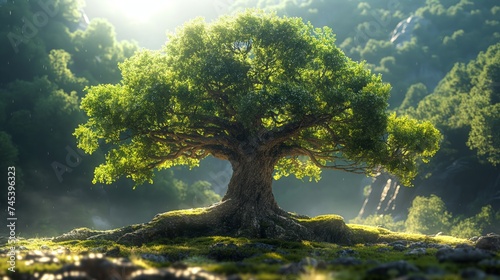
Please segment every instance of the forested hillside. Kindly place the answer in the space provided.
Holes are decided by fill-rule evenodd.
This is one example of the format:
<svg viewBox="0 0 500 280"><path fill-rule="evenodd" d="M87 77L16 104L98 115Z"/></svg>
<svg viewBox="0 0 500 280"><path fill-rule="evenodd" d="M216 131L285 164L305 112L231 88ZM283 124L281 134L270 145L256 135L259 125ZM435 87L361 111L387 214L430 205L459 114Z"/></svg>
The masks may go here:
<svg viewBox="0 0 500 280"><path fill-rule="evenodd" d="M87 20L83 13L81 1L66 0L54 2L48 1L8 1L0 6L0 61L4 63L0 69L0 162L1 170L7 170L7 166L15 166L17 177L17 212L20 217L18 231L22 235L28 234L51 235L80 226L108 228L148 219L160 211L205 205L218 201L219 197L212 191L208 182L196 182L190 185L174 178L173 172L160 173L155 185L132 190L132 184L124 180L106 188L92 184L93 169L102 160L103 155L88 156L77 149L73 133L77 125L86 119L79 107L80 100L85 94L84 87L104 83L117 83L120 78L118 63L122 62L140 48L135 41L117 41L113 25L103 19ZM1 201L7 201L6 192L1 192Z"/></svg>
<svg viewBox="0 0 500 280"><path fill-rule="evenodd" d="M312 215L337 211L353 219L362 207L361 217L377 214L390 214L400 220L406 218L407 210L416 196L439 195L453 214L471 216L480 212L482 207L490 204L496 212L500 210L500 3L496 0L307 0L237 0L233 1L213 1L216 9L224 2L224 12L253 8L274 10L280 15L300 17L318 27L329 26L336 35L336 44L353 60L366 62L366 67L382 75L382 79L392 85L389 108L398 114L431 121L444 136L440 151L428 164L424 165L412 188L403 187L395 178L382 174L373 180L341 172L326 172L318 183L287 178L276 183L274 190L276 199L284 209ZM0 5L0 113L0 167L17 166L21 233L53 235L80 226L107 228L148 220L155 214L166 210L207 205L219 200L231 172L216 160L192 170L178 169L157 174L154 185L140 186L133 190L133 183L125 179L108 186L92 185L94 167L103 161L103 152L89 156L78 150L73 133L78 125L87 120L80 108L80 101L86 94L85 87L105 83L117 83L121 77L117 66L143 45L133 39L118 42L114 26L105 19L86 19L84 1L68 0L49 2L8 0ZM3 191L1 201L7 200Z"/></svg>
<svg viewBox="0 0 500 280"><path fill-rule="evenodd" d="M240 0L235 3L236 9L256 6L260 8L276 10L281 14L301 17L317 26L331 26L337 35L337 43L348 56L356 60L365 60L368 67L375 72L383 74L383 78L393 86L390 106L395 107L400 105L411 85L422 82L430 93L431 91L456 62L467 62L489 46L500 40L500 7L498 2L493 0L480 1L458 0L381 0L373 1L349 0L345 1L337 0L327 1L323 0L293 1Z"/></svg>

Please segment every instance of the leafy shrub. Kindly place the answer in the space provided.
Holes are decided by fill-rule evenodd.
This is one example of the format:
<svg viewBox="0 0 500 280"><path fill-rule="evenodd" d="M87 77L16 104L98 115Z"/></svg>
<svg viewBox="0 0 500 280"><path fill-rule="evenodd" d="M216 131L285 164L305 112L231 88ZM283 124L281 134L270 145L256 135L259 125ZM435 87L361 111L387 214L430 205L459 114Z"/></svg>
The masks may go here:
<svg viewBox="0 0 500 280"><path fill-rule="evenodd" d="M446 209L446 207L442 199L432 194L430 197L417 196L413 201L409 211L408 217L405 223L406 231L424 234L435 234L439 232L446 232L450 229L452 216Z"/></svg>
<svg viewBox="0 0 500 280"><path fill-rule="evenodd" d="M464 238L470 238L474 236L480 236L486 233L491 230L493 225L500 223L498 212L496 216L491 206L487 204L487 206L482 207L481 212L474 216L463 219L457 219L456 223L451 229L450 233L452 236Z"/></svg>

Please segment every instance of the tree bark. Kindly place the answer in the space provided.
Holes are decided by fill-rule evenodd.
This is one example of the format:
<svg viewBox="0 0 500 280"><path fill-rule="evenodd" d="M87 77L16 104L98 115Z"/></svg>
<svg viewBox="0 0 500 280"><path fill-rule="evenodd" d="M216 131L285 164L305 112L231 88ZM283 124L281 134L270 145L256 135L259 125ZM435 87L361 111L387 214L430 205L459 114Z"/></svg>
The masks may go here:
<svg viewBox="0 0 500 280"><path fill-rule="evenodd" d="M309 234L305 228L290 218L290 214L280 208L275 200L272 189L274 167L277 161L277 157L267 150L265 153L261 151L257 152L258 149L247 149L247 153L241 153L238 158L230 160L233 170L233 174L230 180L227 191L222 200L221 204L214 208L214 212L221 218L223 230L237 236L266 238L304 239Z"/></svg>
<svg viewBox="0 0 500 280"><path fill-rule="evenodd" d="M237 161L232 161L233 174L230 180L227 191L222 201L237 205L242 208L247 209L251 209L261 211L277 211L279 207L275 200L272 190L273 173L276 160L272 157L263 153L256 153L243 158L241 158Z"/></svg>

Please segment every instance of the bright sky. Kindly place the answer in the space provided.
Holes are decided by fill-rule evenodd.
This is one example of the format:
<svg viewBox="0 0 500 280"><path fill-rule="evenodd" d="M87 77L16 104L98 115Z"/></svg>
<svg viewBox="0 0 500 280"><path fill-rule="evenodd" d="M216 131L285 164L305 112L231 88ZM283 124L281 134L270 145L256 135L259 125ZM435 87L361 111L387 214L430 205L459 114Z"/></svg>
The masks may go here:
<svg viewBox="0 0 500 280"><path fill-rule="evenodd" d="M175 28L196 17L203 16L209 21L214 19L229 11L230 4L236 0L85 0L86 4L84 10L90 19L97 18L106 18L114 25L119 39L132 39L138 41L140 46L152 49L158 49L165 43L167 31L174 32Z"/></svg>
<svg viewBox="0 0 500 280"><path fill-rule="evenodd" d="M139 23L144 23L150 20L157 15L161 13L165 13L174 8L175 4L173 0L140 0L142 1L134 0L109 0L111 1L106 1L109 9L121 14L125 17L132 21Z"/></svg>

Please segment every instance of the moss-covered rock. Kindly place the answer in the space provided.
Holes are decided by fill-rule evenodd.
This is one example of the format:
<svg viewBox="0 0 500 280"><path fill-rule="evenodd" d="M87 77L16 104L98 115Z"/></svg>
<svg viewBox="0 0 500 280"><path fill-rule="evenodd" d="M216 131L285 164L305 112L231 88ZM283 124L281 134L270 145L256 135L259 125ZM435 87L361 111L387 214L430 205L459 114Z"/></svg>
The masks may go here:
<svg viewBox="0 0 500 280"><path fill-rule="evenodd" d="M323 215L312 218L299 218L296 220L307 228L312 232L312 241L329 242L343 244L351 244L352 234L351 230L345 223L342 217L338 215Z"/></svg>
<svg viewBox="0 0 500 280"><path fill-rule="evenodd" d="M269 210L262 213L254 209L234 209L235 205L228 202L205 208L201 208L173 211L157 215L148 223L130 226L114 230L102 231L91 230L86 228L76 229L53 239L55 241L95 239L102 240L113 240L122 244L139 246L143 244L160 240L183 237L190 238L216 235L253 238L265 238L295 241L305 240L346 244L351 243L351 230L346 225L342 217L335 215L324 215L312 218L285 212L281 210L277 211Z"/></svg>
<svg viewBox="0 0 500 280"><path fill-rule="evenodd" d="M354 244L367 243L372 243L391 242L401 240L405 240L409 242L430 242L454 245L465 243L472 244L471 242L465 239L457 238L450 236L431 236L419 234L397 232L393 232L384 228L363 225L351 224L346 225L351 229L352 233L352 241Z"/></svg>

